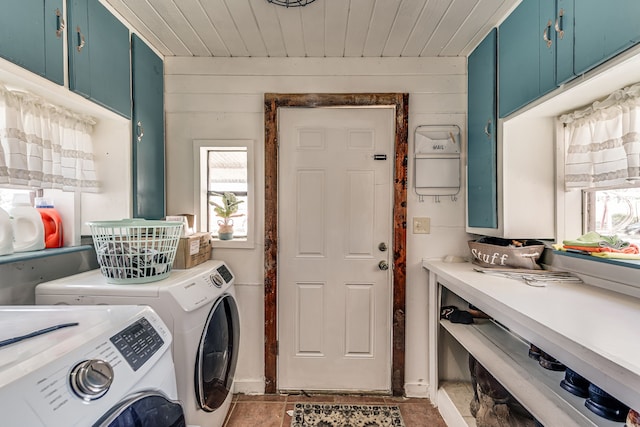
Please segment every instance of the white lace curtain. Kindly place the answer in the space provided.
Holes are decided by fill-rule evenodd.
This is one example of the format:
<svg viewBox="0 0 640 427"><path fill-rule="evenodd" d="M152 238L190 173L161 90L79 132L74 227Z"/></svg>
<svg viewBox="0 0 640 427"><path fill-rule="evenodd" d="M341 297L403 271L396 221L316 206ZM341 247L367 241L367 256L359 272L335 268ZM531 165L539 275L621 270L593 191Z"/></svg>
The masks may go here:
<svg viewBox="0 0 640 427"><path fill-rule="evenodd" d="M70 191L98 192L98 186L94 165L91 135L94 122L92 118L75 113L64 108L52 105L36 95L25 92L10 90L0 83L0 185L18 187L54 188Z"/></svg>
<svg viewBox="0 0 640 427"><path fill-rule="evenodd" d="M593 103L589 108L561 116L559 120L565 124L565 139L568 143L565 159L565 190L618 186L634 179L640 179L640 83L612 93L606 100Z"/></svg>

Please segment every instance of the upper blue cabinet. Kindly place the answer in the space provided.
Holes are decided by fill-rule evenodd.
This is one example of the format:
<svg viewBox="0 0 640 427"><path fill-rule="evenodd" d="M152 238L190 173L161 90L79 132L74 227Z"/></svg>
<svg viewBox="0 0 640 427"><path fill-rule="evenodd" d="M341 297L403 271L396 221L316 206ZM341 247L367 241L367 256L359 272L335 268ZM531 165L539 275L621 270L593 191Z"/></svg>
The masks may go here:
<svg viewBox="0 0 640 427"><path fill-rule="evenodd" d="M578 75L603 62L624 50L640 42L640 0L617 0L613 1L591 0L575 0L575 74Z"/></svg>
<svg viewBox="0 0 640 427"><path fill-rule="evenodd" d="M499 117L505 117L575 77L580 75L640 42L640 0L618 0L611 2L596 0L523 0L498 28L498 43Z"/></svg>
<svg viewBox="0 0 640 427"><path fill-rule="evenodd" d="M133 214L134 218L161 219L166 215L165 208L165 155L164 132L164 83L163 60L152 51L140 38L133 34L132 39L133 112L133 139L132 152L133 174Z"/></svg>
<svg viewBox="0 0 640 427"><path fill-rule="evenodd" d="M496 31L494 28L468 58L468 121L467 125L468 133L467 178L467 227L496 229L498 225L497 210L497 166L496 79Z"/></svg>
<svg viewBox="0 0 640 427"><path fill-rule="evenodd" d="M503 117L513 112L542 95L556 88L556 72L555 68L556 56L556 34L555 21L556 15L555 0L524 0L498 28L498 78L499 116Z"/></svg>
<svg viewBox="0 0 640 427"><path fill-rule="evenodd" d="M97 0L68 0L67 4L69 21L68 36L69 62L69 88L74 91L118 113L127 118L131 117L130 37L128 28L117 19Z"/></svg>
<svg viewBox="0 0 640 427"><path fill-rule="evenodd" d="M63 47L64 29L63 0L21 0L19 1L4 2L2 12L0 16L0 56L50 80L60 85L64 85Z"/></svg>

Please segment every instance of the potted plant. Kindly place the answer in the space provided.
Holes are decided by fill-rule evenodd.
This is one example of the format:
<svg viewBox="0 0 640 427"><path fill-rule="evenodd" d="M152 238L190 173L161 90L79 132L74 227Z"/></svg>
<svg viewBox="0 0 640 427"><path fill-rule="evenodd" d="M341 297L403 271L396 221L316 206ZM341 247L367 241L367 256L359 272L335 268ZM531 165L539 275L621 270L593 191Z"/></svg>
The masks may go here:
<svg viewBox="0 0 640 427"><path fill-rule="evenodd" d="M218 236L220 240L231 240L233 237L233 222L232 218L243 216L243 214L238 214L238 205L244 201L238 200L235 194L227 192L220 194L213 194L221 197L221 204L211 201L209 203L214 206L214 210L218 217L223 218L218 221L219 228L218 231Z"/></svg>

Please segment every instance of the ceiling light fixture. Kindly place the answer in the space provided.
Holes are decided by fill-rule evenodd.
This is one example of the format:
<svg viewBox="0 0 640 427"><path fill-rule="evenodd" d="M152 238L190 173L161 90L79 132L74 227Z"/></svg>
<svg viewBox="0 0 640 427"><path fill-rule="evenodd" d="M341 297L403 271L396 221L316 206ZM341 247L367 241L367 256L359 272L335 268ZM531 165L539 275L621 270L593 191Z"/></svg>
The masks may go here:
<svg viewBox="0 0 640 427"><path fill-rule="evenodd" d="M305 6L315 1L316 0L266 0L270 3L286 7L300 7Z"/></svg>

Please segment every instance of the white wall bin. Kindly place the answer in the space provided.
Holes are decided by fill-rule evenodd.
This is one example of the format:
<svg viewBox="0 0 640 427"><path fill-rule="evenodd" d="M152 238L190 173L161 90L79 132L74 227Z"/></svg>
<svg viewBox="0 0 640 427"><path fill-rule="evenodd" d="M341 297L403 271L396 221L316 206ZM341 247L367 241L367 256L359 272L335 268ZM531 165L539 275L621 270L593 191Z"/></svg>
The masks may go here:
<svg viewBox="0 0 640 427"><path fill-rule="evenodd" d="M414 151L415 191L420 196L453 196L459 193L461 182L461 169L460 160L461 156L460 129L457 125L445 125L439 126L423 125L416 128L414 136Z"/></svg>

